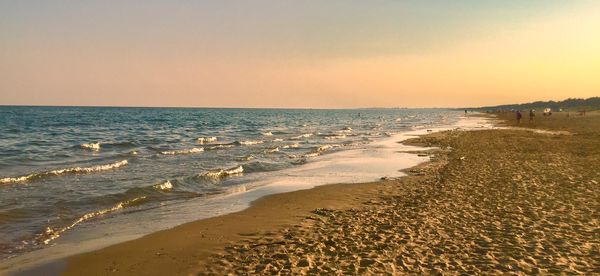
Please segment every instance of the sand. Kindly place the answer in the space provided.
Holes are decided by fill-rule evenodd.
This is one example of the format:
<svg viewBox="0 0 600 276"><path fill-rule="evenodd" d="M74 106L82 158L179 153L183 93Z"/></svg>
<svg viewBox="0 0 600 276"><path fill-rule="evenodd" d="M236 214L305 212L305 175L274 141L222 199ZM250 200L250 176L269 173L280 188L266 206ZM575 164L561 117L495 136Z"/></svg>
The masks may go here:
<svg viewBox="0 0 600 276"><path fill-rule="evenodd" d="M69 258L64 271L65 275L118 275L263 274L468 273L571 273L592 274L600 271L600 116L591 112L587 117L567 118L558 113L549 118L540 117L532 124L523 123L518 127L562 131L552 134L512 129L498 129L475 131L450 131L432 134L407 141L412 144L438 147L438 149L420 153L432 155L432 161L406 171L411 175L400 179L361 184L329 185L307 190L269 196L256 201L249 209L236 213L190 223L96 251ZM506 126L514 125L510 116L505 114Z"/></svg>

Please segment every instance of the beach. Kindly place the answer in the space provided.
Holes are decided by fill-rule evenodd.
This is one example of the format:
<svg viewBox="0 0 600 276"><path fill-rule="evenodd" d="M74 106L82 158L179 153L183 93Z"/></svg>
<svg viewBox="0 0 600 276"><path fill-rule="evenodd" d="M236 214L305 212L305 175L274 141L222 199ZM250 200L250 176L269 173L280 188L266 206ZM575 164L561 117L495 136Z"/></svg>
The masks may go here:
<svg viewBox="0 0 600 276"><path fill-rule="evenodd" d="M64 264L64 275L88 275L175 274L264 274L315 273L332 274L457 272L462 273L600 273L598 220L600 207L599 188L600 146L598 138L600 117L596 114L575 118L566 118L559 114L549 118L538 118L535 124L522 123L519 128L472 131L455 130L432 134L409 140L408 144L439 147L422 153L432 156L432 161L408 170L409 176L396 180L384 180L376 183L331 185L265 197L253 203L251 207L240 212L190 223L96 251L68 258ZM513 128L512 116L505 115L503 124ZM536 132L531 129L545 129L550 131Z"/></svg>

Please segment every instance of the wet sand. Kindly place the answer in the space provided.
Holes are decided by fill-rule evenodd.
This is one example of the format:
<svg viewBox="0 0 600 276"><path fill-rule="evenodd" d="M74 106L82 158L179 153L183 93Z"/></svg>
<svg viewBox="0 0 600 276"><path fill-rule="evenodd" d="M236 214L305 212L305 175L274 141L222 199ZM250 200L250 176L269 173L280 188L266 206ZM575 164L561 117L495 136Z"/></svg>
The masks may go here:
<svg viewBox="0 0 600 276"><path fill-rule="evenodd" d="M589 112L587 117L567 118L560 113L548 118L537 118L535 123L522 123L520 127L562 131L557 133L535 132L518 129L501 129L474 131L450 131L432 134L406 141L413 145L436 146L440 149L420 153L431 155L433 160L407 171L410 176L395 180L387 180L374 183L331 185L261 198L245 211L190 223L96 251L68 258L63 273L67 275L107 275L269 274L310 273L334 274L375 273L430 273L443 272L466 273L600 273L600 115ZM506 115L506 125L513 125L512 115Z"/></svg>

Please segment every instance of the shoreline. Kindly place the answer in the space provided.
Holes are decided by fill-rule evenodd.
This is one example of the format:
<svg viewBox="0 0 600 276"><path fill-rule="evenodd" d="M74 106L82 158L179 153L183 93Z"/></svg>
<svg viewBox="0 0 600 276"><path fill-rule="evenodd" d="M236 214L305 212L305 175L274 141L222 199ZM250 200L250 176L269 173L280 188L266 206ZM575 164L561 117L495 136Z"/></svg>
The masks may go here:
<svg viewBox="0 0 600 276"><path fill-rule="evenodd" d="M188 275L194 273L206 273L213 257L223 253L223 249L233 244L254 238L271 236L281 228L302 227L318 219L314 217L314 210L350 210L360 207L365 199L376 197L384 190L393 189L399 181L406 182L413 182L430 176L423 173L441 164L439 160L422 162L415 166L402 170L406 175L396 179L383 179L378 181L365 183L335 184L326 184L307 189L267 195L252 202L249 207L241 211L191 222L147 235L138 239L117 244L98 250L69 257L59 266L61 275L80 275L84 273L91 275L101 274L128 275L149 272L156 275L170 274L175 275ZM423 150L410 151L410 153L431 155L443 151L438 149L428 149L422 144L413 144ZM210 273L220 274L218 269Z"/></svg>
<svg viewBox="0 0 600 276"><path fill-rule="evenodd" d="M36 274L30 272L41 271L47 272L51 271L56 274L61 271L66 259L74 255L101 250L105 247L126 242L140 238L149 234L131 235L109 239L79 242L67 245L60 248L48 248L31 252L13 259L4 260L2 270L6 273L21 275ZM400 139L404 140L416 135L424 135L430 133L425 129L419 129L406 132L400 133L391 138L386 139L376 143L381 143L388 140L394 143ZM435 127L436 131L441 131L458 127L458 123L445 127ZM265 196L263 195L256 200L251 201L250 206L254 201L258 201ZM285 190L273 193L285 193L290 192ZM310 188L322 185L314 183ZM172 227L164 230L160 230L157 232L173 229ZM427 161L423 160L414 164L418 164ZM69 253L70 250L76 250L75 253ZM56 256L48 256L48 253L52 255L57 254ZM412 150L406 153L413 153ZM343 185L353 185L351 184L340 184ZM418 158L424 159L422 156ZM225 215L232 213L228 212ZM417 154L410 154L415 156ZM185 222L184 224L191 222ZM151 234L158 231L154 231Z"/></svg>
<svg viewBox="0 0 600 276"><path fill-rule="evenodd" d="M597 241L600 173L595 170L600 164L600 142L596 139L600 132L600 115L574 121L556 116L515 130L509 117L502 117L505 127L479 131L452 130L420 136L404 142L416 146L439 147L419 154L433 155L432 160L406 170L406 177L369 183L324 185L310 189L266 196L252 203L251 207L240 212L193 222L99 250L73 256L36 271L59 273L65 275L198 274L288 274L441 273L449 271L465 273L598 273L600 246ZM549 131L535 132L529 128L541 128Z"/></svg>

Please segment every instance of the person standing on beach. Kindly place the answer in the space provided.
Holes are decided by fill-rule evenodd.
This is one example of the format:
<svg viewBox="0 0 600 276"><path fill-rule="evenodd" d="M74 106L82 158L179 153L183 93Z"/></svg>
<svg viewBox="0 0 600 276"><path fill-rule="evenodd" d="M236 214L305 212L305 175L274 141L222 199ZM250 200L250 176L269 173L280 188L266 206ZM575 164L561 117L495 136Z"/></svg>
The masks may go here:
<svg viewBox="0 0 600 276"><path fill-rule="evenodd" d="M522 116L521 112L517 110L516 113L517 124L520 124Z"/></svg>
<svg viewBox="0 0 600 276"><path fill-rule="evenodd" d="M530 122L534 121L535 114L533 109L531 109L529 113L529 120Z"/></svg>

